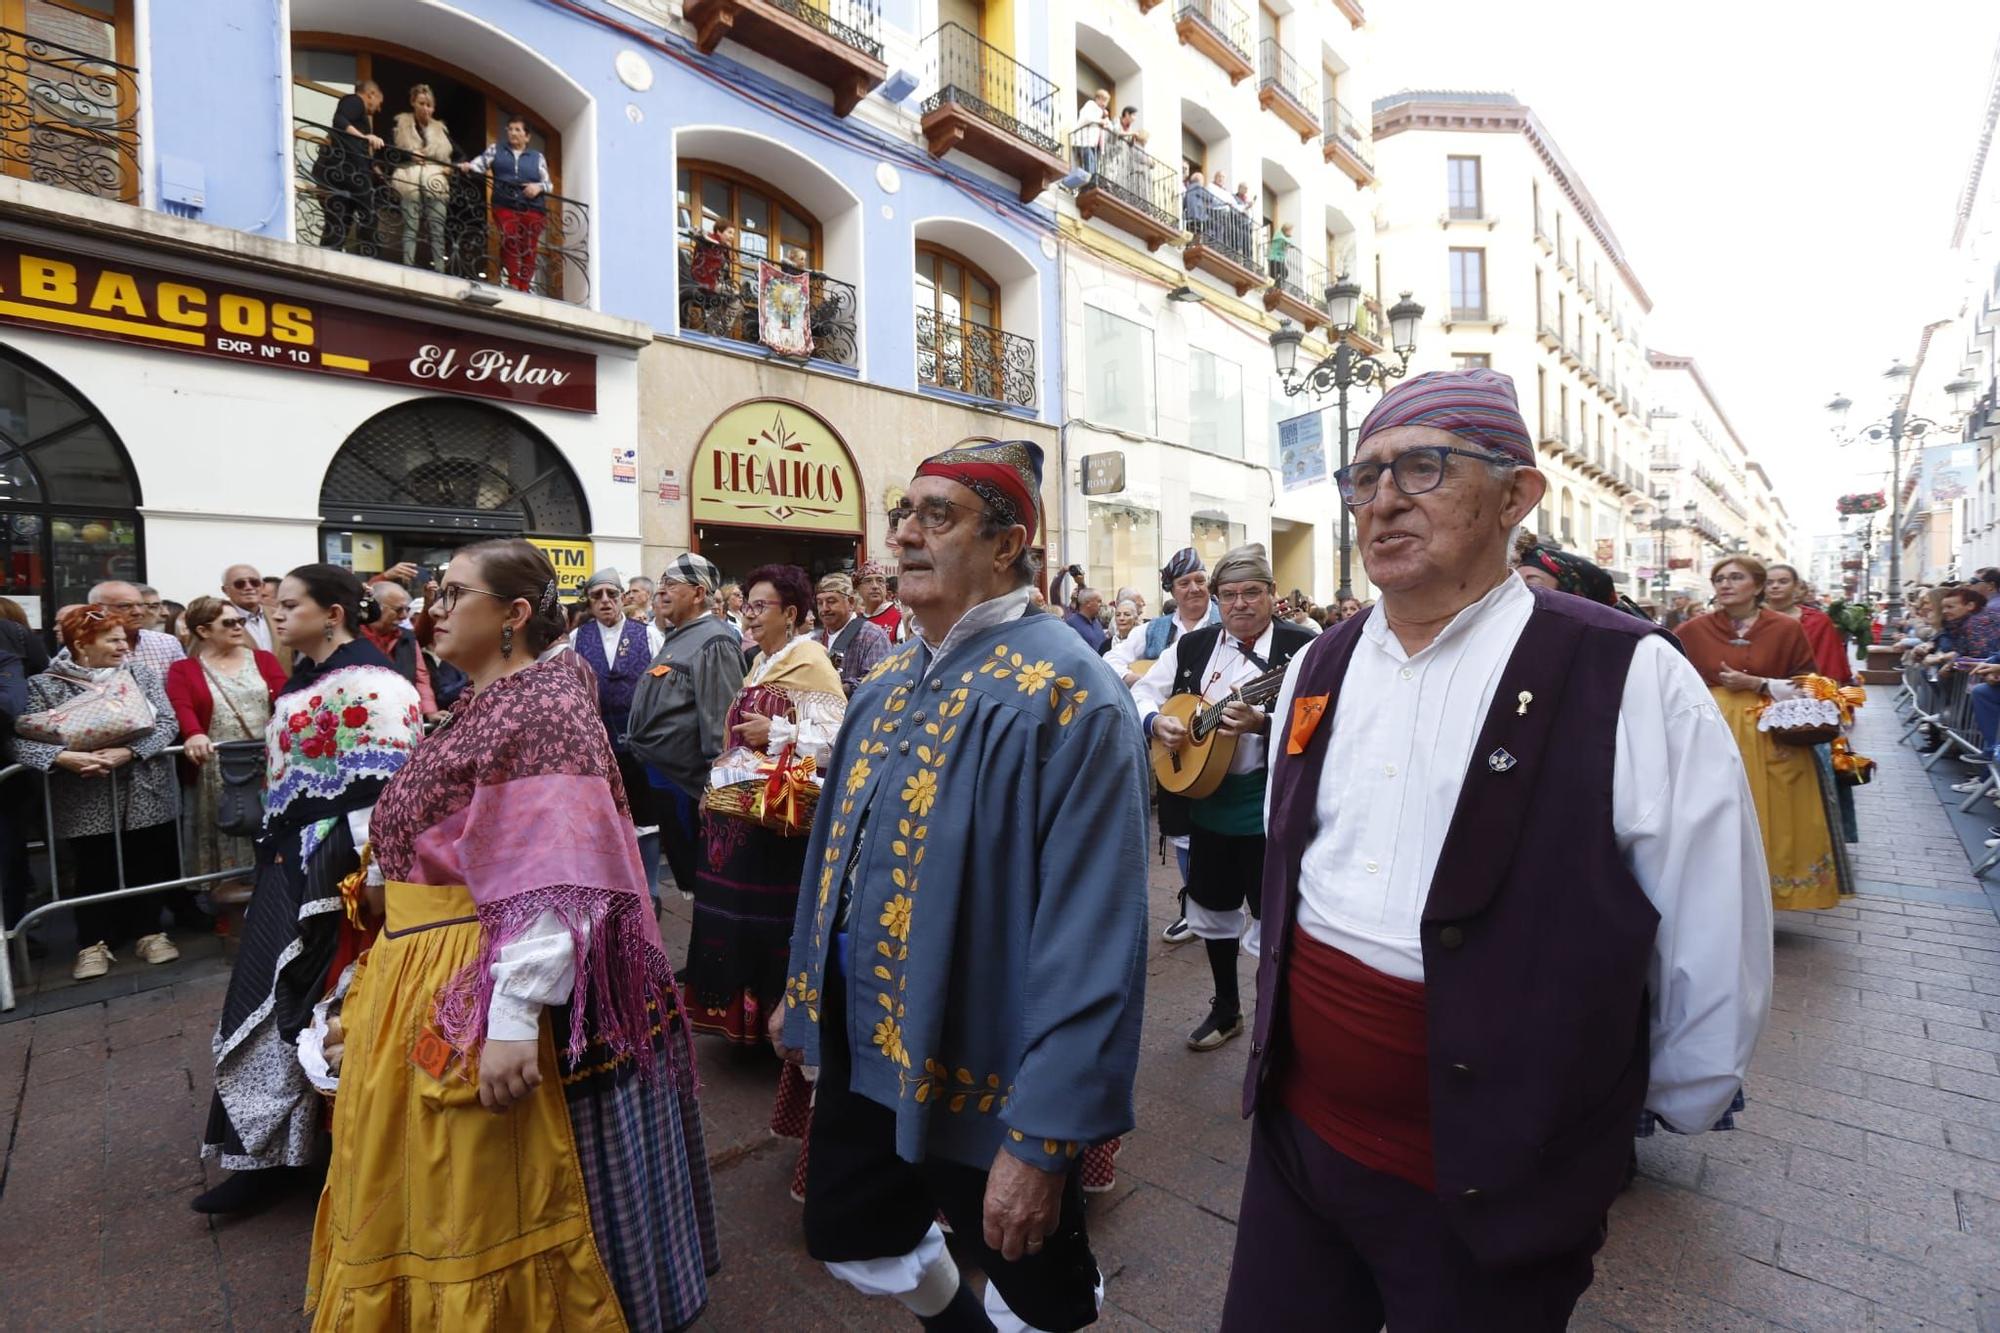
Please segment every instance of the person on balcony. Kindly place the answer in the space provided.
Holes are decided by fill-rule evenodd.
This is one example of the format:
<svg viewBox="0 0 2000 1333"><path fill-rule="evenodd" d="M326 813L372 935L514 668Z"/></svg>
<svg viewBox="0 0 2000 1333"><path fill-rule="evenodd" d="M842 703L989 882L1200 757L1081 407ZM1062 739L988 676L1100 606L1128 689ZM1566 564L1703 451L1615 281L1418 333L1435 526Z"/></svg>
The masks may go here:
<svg viewBox="0 0 2000 1333"><path fill-rule="evenodd" d="M375 131L374 116L382 109L382 88L372 80L362 80L353 92L342 96L336 104L329 136L321 148L311 170L312 177L325 191L320 245L324 248L344 248L351 223L358 228L361 253L373 254L377 251L376 156L386 145Z"/></svg>
<svg viewBox="0 0 2000 1333"><path fill-rule="evenodd" d="M1095 177L1098 172L1100 153L1104 145L1110 94L1107 90L1100 89L1082 104L1072 135L1072 151L1077 166L1086 176Z"/></svg>
<svg viewBox="0 0 2000 1333"><path fill-rule="evenodd" d="M494 222L502 237L501 254L503 280L518 291L529 292L535 276L538 249L547 218L547 196L553 187L545 155L529 148L531 133L525 117L510 115L505 124L506 144L489 144L483 153L458 165L461 171L492 176L491 206Z"/></svg>
<svg viewBox="0 0 2000 1333"><path fill-rule="evenodd" d="M446 270L445 217L450 197L453 147L446 126L435 117L435 97L430 85L420 83L409 89L410 110L395 115L391 136L398 154L392 174L392 184L401 202L403 263L414 266L419 228L428 233L430 266L439 273Z"/></svg>
<svg viewBox="0 0 2000 1333"><path fill-rule="evenodd" d="M1288 257L1293 244L1292 238L1293 224L1287 222L1273 228L1268 247L1269 274L1274 284L1283 287L1288 275Z"/></svg>
<svg viewBox="0 0 2000 1333"><path fill-rule="evenodd" d="M1203 237L1212 200L1203 175L1198 169L1191 168L1184 182L1183 207L1183 224L1191 234L1195 242L1199 243Z"/></svg>

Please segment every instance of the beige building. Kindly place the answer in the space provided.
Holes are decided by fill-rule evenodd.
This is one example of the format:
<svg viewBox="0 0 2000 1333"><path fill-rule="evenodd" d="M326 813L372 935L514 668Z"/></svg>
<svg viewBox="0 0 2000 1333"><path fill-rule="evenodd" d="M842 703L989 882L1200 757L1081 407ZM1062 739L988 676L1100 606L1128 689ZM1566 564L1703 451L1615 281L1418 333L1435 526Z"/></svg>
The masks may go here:
<svg viewBox="0 0 2000 1333"><path fill-rule="evenodd" d="M1268 338L1284 319L1309 335L1302 355L1315 360L1327 351L1325 289L1337 273L1372 274L1376 177L1366 124L1368 31L1360 6L1348 0L1168 0L1086 0L1049 9L1075 172L1056 192L1061 250L1065 441L1070 486L1065 544L1106 591L1130 584L1158 600L1158 569L1175 550L1192 544L1210 561L1245 539L1268 543L1281 589L1329 601L1336 588L1338 511L1330 480L1333 432L1329 402L1283 395ZM1326 447L1280 455L1279 422L1310 417ZM1376 337L1380 296L1370 284L1358 337ZM1109 96L1109 127L1098 127L1088 104L1100 90ZM1085 458L1093 461L1091 494L1083 494ZM1310 438L1295 425L1287 439Z"/></svg>
<svg viewBox="0 0 2000 1333"><path fill-rule="evenodd" d="M1768 563L1799 564L1791 520L1765 472L1731 422L1693 357L1656 352L1650 354L1653 404L1650 473L1655 502L1636 538L1645 566L1666 572L1665 588L1706 600L1710 565L1726 553L1739 550Z"/></svg>
<svg viewBox="0 0 2000 1333"><path fill-rule="evenodd" d="M1653 306L1597 202L1532 109L1505 93L1425 91L1393 94L1374 103L1376 152L1386 185L1377 219L1377 287L1410 290L1427 311L1413 371L1486 366L1512 376L1550 488L1536 523L1541 534L1609 569L1625 594L1641 597L1632 542L1636 507L1644 502L1648 391L1644 323Z"/></svg>

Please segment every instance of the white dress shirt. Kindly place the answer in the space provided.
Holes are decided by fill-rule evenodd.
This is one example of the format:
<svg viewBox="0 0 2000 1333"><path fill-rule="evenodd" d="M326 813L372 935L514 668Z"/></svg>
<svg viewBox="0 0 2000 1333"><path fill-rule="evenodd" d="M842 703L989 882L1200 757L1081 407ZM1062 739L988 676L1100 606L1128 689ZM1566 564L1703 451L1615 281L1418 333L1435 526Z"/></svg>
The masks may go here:
<svg viewBox="0 0 2000 1333"><path fill-rule="evenodd" d="M1143 659L1146 637L1151 624L1150 620L1138 625L1106 652L1106 661L1121 678ZM1205 623L1206 611L1192 623L1181 618L1179 610L1172 612L1178 631L1170 636L1169 647L1181 636L1201 628Z"/></svg>
<svg viewBox="0 0 2000 1333"><path fill-rule="evenodd" d="M618 645L624 631L626 620L622 618L616 625L607 626L593 618L588 624L580 626L569 635L572 646L576 645L577 637L593 626L598 630L606 664L615 663ZM646 624L647 657L645 662L650 663L664 645L664 636L662 632L650 624Z"/></svg>
<svg viewBox="0 0 2000 1333"><path fill-rule="evenodd" d="M241 607L237 609L244 619L244 626L246 634L254 646L268 652L273 651L273 636L270 621L261 609L253 611L244 611Z"/></svg>
<svg viewBox="0 0 2000 1333"><path fill-rule="evenodd" d="M1612 784L1613 831L1628 868L1660 917L1648 983L1653 1006L1651 1083L1646 1105L1682 1133L1706 1130L1722 1115L1737 1091L1768 1010L1772 970L1772 916L1762 842L1738 747L1699 676L1671 644L1654 635L1637 644L1621 700ZM1365 622L1343 683L1324 761L1316 808L1317 829L1302 858L1297 921L1310 936L1390 976L1423 981L1420 920L1469 764L1501 675L1534 609L1533 593L1512 576L1458 615L1422 652L1407 655L1379 611ZM1276 716L1289 717L1301 653L1278 700Z"/></svg>
<svg viewBox="0 0 2000 1333"><path fill-rule="evenodd" d="M1203 700L1212 703L1226 699L1230 692L1266 673L1242 650L1225 626L1198 678ZM1178 651L1166 651L1131 689L1143 728L1172 694L1178 667ZM1265 766L1266 740L1262 734L1239 735L1229 769L1229 774L1248 774ZM1268 663L1274 639L1274 626L1268 625L1253 645L1256 656Z"/></svg>

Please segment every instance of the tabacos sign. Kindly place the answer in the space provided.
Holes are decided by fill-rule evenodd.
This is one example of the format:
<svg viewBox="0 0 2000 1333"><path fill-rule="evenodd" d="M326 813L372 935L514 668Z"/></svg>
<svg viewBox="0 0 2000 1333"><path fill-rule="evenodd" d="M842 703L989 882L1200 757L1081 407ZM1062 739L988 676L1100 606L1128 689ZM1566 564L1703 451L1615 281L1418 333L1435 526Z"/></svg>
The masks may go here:
<svg viewBox="0 0 2000 1333"><path fill-rule="evenodd" d="M323 373L540 406L595 412L595 356L393 316L310 298L264 291L239 283L108 260L0 237L0 323L221 358L269 369Z"/></svg>
<svg viewBox="0 0 2000 1333"><path fill-rule="evenodd" d="M694 521L789 528L857 535L863 531L861 489L851 456L831 426L804 406L782 399L752 399L728 409L708 428L697 447L690 478Z"/></svg>

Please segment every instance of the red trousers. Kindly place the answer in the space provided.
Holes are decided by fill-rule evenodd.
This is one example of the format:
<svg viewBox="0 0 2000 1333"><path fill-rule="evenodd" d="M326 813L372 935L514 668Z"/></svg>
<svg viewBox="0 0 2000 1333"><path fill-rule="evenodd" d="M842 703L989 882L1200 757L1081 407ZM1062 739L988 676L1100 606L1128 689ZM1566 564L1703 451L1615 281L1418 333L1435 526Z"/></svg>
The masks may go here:
<svg viewBox="0 0 2000 1333"><path fill-rule="evenodd" d="M492 214L501 235L501 259L503 278L507 285L524 292L530 289L535 272L539 242L546 223L546 215L543 211L495 208Z"/></svg>

